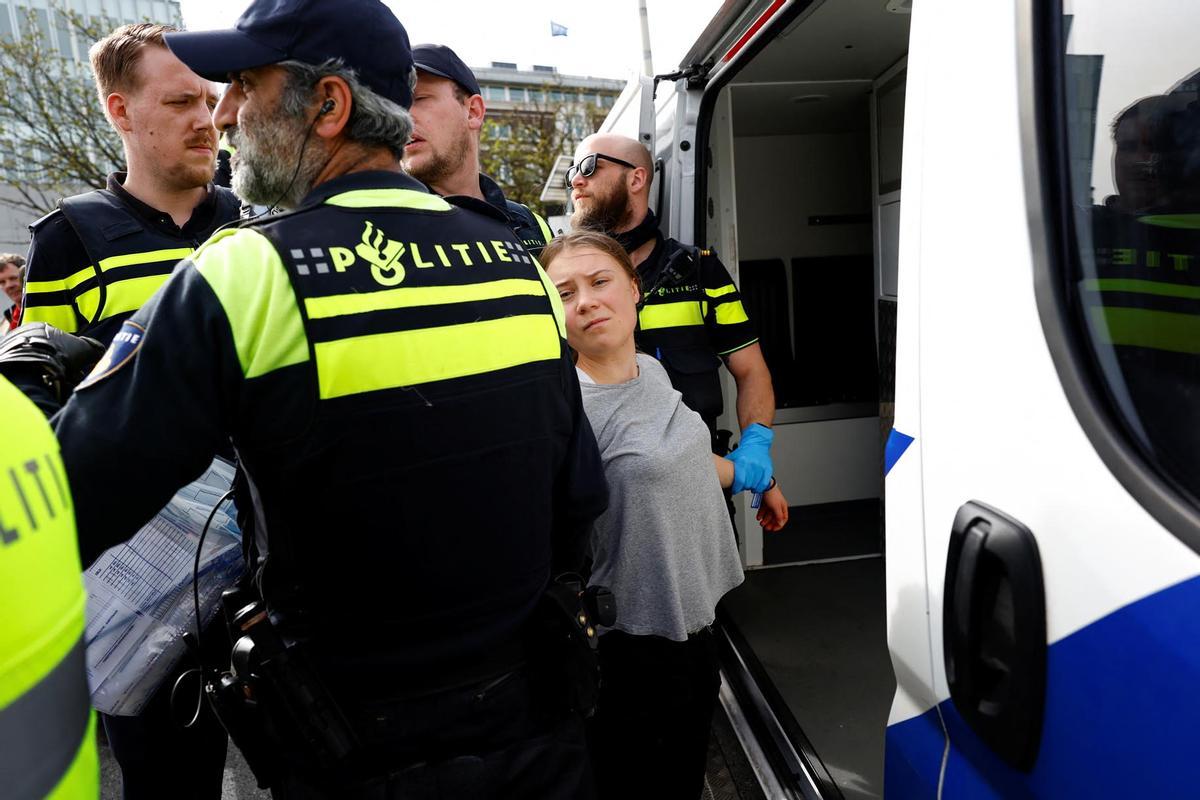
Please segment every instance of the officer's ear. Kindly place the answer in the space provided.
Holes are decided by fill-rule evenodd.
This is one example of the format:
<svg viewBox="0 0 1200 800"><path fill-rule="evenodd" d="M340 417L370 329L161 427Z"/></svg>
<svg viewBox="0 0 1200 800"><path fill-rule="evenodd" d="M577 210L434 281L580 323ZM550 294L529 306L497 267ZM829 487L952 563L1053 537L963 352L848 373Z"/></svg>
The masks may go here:
<svg viewBox="0 0 1200 800"><path fill-rule="evenodd" d="M120 132L129 133L132 129L132 122L129 115L129 105L127 99L123 94L114 92L108 95L106 99L105 108L108 118L115 128Z"/></svg>
<svg viewBox="0 0 1200 800"><path fill-rule="evenodd" d="M348 123L352 105L352 94L348 85L343 78L330 75L320 79L316 85L314 94L315 106L311 113L314 115L313 131L315 135L325 139L334 139L343 132Z"/></svg>
<svg viewBox="0 0 1200 800"><path fill-rule="evenodd" d="M648 186L648 171L643 167L638 167L629 171L629 183L628 188L631 194L637 194L645 192Z"/></svg>
<svg viewBox="0 0 1200 800"><path fill-rule="evenodd" d="M477 132L481 130L486 110L485 102L481 95L476 94L469 97L465 104L467 115L468 129Z"/></svg>

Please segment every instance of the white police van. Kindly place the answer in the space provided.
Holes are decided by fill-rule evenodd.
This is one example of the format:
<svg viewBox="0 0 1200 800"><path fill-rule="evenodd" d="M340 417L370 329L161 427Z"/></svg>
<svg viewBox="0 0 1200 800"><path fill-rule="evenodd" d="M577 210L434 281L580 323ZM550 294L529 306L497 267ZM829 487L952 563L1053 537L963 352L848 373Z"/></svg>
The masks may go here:
<svg viewBox="0 0 1200 800"><path fill-rule="evenodd" d="M727 0L672 76L632 82L602 128L642 138L659 160L653 202L670 236L715 248L736 278L757 323L778 396L775 468L794 511L788 530L764 535L744 508L739 525L748 581L725 602L722 703L767 795L808 797L1200 797L1200 158L1199 4L1182 0L756 0Z"/></svg>

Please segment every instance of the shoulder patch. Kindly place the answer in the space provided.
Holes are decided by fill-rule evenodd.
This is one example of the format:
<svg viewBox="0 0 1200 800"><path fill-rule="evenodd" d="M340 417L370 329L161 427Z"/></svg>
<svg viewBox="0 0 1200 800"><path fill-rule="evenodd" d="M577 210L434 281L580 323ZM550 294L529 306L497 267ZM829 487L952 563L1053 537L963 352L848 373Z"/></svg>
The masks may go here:
<svg viewBox="0 0 1200 800"><path fill-rule="evenodd" d="M76 387L76 391L85 389L112 375L132 360L144 342L145 328L128 319L115 336L109 348L87 377Z"/></svg>

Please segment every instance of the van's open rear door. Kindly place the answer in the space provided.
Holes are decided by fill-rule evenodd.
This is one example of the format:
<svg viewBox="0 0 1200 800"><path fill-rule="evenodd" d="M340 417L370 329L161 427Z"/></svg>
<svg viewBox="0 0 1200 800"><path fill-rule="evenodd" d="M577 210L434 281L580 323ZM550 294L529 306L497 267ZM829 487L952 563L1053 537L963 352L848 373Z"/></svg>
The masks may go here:
<svg viewBox="0 0 1200 800"><path fill-rule="evenodd" d="M653 153L654 149L654 82L651 76L640 75L631 80L616 101L612 110L601 125L599 132L620 134L638 139Z"/></svg>

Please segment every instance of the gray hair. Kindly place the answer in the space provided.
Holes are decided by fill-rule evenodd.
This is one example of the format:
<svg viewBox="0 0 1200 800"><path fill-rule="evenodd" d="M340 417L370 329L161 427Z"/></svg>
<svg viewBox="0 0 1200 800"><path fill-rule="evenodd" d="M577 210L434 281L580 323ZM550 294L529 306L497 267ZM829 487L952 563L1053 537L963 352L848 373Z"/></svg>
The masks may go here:
<svg viewBox="0 0 1200 800"><path fill-rule="evenodd" d="M352 97L352 110L346 130L347 139L363 145L385 147L399 160L411 135L413 125L411 116L407 110L393 101L379 95L360 81L353 69L345 66L341 59L332 59L315 66L304 62L289 60L277 64L286 70L288 77L280 97L279 106L284 113L298 117L308 114L313 100L313 92L319 80L328 76L340 77L348 84ZM414 68L407 77L410 88L416 85L416 73Z"/></svg>

